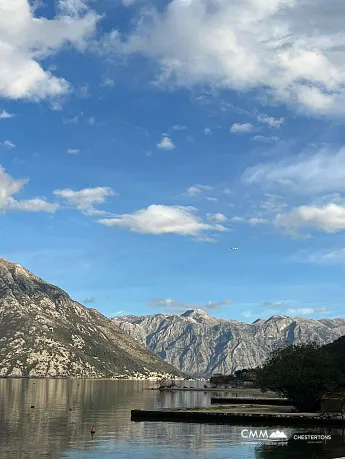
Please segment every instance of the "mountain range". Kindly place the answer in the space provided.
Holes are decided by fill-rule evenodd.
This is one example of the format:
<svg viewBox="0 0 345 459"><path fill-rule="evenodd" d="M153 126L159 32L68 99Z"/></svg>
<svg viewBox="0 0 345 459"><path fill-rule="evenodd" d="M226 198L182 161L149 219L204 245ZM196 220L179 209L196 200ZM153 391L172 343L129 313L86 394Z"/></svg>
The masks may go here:
<svg viewBox="0 0 345 459"><path fill-rule="evenodd" d="M214 373L230 374L240 369L249 368L254 368L263 363L271 351L277 348L292 344L315 342L319 344L328 344L345 334L345 318L315 320L304 318L293 318L286 316L273 316L266 320L259 319L251 324L244 323L233 320L226 320L214 318L201 309L187 311L180 315L159 314L146 316L126 316L114 318L113 322L131 336L184 373L197 377L209 377Z"/></svg>
<svg viewBox="0 0 345 459"><path fill-rule="evenodd" d="M68 294L59 288L44 281L21 266L0 258L0 377L74 377L97 378L101 377L146 378L180 373L168 363L126 334L112 321L93 309L89 309L71 299Z"/></svg>

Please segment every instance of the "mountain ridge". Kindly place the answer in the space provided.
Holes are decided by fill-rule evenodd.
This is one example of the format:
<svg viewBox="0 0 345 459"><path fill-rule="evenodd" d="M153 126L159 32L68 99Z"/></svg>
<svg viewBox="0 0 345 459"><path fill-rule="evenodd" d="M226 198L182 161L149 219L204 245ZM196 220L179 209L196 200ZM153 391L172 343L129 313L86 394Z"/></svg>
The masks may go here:
<svg viewBox="0 0 345 459"><path fill-rule="evenodd" d="M74 300L62 289L46 282L18 264L0 258L0 376L5 377L121 377L125 378L134 377L145 378L169 374L179 375L181 373L146 348L142 346L107 318L94 309L89 309Z"/></svg>
<svg viewBox="0 0 345 459"><path fill-rule="evenodd" d="M273 349L291 344L310 342L316 342L320 344L328 344L345 334L345 318L315 320L314 319L272 315L269 319L257 319L251 323L247 323L234 320L214 318L204 311L200 314L199 310L189 310L181 314L157 314L145 316L129 316L117 317L112 319L119 327L170 363L186 373L196 377L207 377L216 372L228 374L240 369L255 367L263 363Z"/></svg>

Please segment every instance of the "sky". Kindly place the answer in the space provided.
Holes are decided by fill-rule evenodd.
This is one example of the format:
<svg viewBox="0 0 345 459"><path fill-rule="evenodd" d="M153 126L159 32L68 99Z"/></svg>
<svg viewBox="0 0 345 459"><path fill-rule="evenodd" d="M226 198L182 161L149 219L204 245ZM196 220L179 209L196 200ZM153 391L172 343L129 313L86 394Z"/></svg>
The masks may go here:
<svg viewBox="0 0 345 459"><path fill-rule="evenodd" d="M45 280L66 290L72 298L109 316L133 314L179 313L197 307L216 317L250 322L277 314L318 319L344 316L345 220L345 35L343 24L345 5L341 0L121 0L0 0L0 256L22 265Z"/></svg>

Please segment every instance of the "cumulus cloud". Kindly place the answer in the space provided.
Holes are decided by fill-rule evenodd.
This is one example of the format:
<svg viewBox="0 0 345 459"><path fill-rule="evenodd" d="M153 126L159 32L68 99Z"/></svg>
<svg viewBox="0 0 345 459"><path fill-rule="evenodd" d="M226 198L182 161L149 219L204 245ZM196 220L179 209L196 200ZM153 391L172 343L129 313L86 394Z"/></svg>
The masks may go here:
<svg viewBox="0 0 345 459"><path fill-rule="evenodd" d="M101 219L97 222L109 227L117 227L144 234L178 234L184 236L188 236L197 237L208 231L215 231L220 232L227 231L227 228L222 225L205 223L202 218L196 215L196 209L189 206L177 206L151 205L146 208L137 211L131 214L126 214L118 215L113 218Z"/></svg>
<svg viewBox="0 0 345 459"><path fill-rule="evenodd" d="M0 79L0 97L12 99L22 99L41 100L49 97L60 96L68 92L70 87L68 82L64 79L53 75L51 71L43 68L42 60L49 55L59 52L64 45L71 44L80 49L85 46L85 42L95 29L98 17L94 12L88 10L83 2L75 0L58 0L57 4L59 12L58 16L50 19L35 16L35 10L30 4L28 0L14 0L10 1L2 0L1 5L0 30L0 56L1 60Z"/></svg>
<svg viewBox="0 0 345 459"><path fill-rule="evenodd" d="M211 202L218 202L218 199L214 197L206 197L206 201L207 200Z"/></svg>
<svg viewBox="0 0 345 459"><path fill-rule="evenodd" d="M12 196L23 190L24 186L29 182L29 179L14 179L11 175L7 174L4 168L0 165L0 212L5 213L9 211L44 212L53 213L58 209L59 205L47 202L44 198L36 198L25 200L17 200Z"/></svg>
<svg viewBox="0 0 345 459"><path fill-rule="evenodd" d="M277 214L273 222L276 228L277 228L288 234L295 235L299 235L301 229L308 228L329 233L333 233L341 231L345 229L345 206L333 203L329 203L321 207L317 207L312 205L299 206L286 213Z"/></svg>
<svg viewBox="0 0 345 459"><path fill-rule="evenodd" d="M23 200L15 201L17 200L10 199L8 203L7 210L13 210L31 212L40 212L55 213L59 206L58 204L54 203L48 203L45 199L39 198L32 198L34 199Z"/></svg>
<svg viewBox="0 0 345 459"><path fill-rule="evenodd" d="M224 214L220 213L208 213L207 215L207 219L210 221L217 222L221 223L227 221L227 217Z"/></svg>
<svg viewBox="0 0 345 459"><path fill-rule="evenodd" d="M76 208L84 214L89 216L96 215L103 215L108 213L101 210L96 209L95 206L101 204L105 203L107 197L117 195L110 187L96 187L94 188L87 188L76 191L69 189L54 190L54 195L59 197L66 201L68 205Z"/></svg>
<svg viewBox="0 0 345 459"><path fill-rule="evenodd" d="M67 151L68 154L76 155L80 153L80 150L78 149L69 148Z"/></svg>
<svg viewBox="0 0 345 459"><path fill-rule="evenodd" d="M235 134L248 133L252 132L254 128L252 124L250 123L235 123L231 126L230 131L230 132Z"/></svg>
<svg viewBox="0 0 345 459"><path fill-rule="evenodd" d="M208 185L197 184L188 188L187 187L186 194L187 194L191 196L195 196L200 194L205 191L209 191L212 190L212 187Z"/></svg>
<svg viewBox="0 0 345 459"><path fill-rule="evenodd" d="M242 178L245 183L250 184L258 184L263 187L284 188L289 189L297 193L305 195L345 190L345 148L342 148L335 152L324 147L315 152L305 152L295 157L291 157L278 161L271 161L259 164L246 170Z"/></svg>
<svg viewBox="0 0 345 459"><path fill-rule="evenodd" d="M8 148L12 149L16 147L16 145L10 140L5 140L3 143L3 145L7 147Z"/></svg>
<svg viewBox="0 0 345 459"><path fill-rule="evenodd" d="M199 304L187 303L176 300L169 298L150 298L148 302L149 307L156 308L164 309L170 312L183 312L189 309L210 310L220 309L225 306L228 306L234 304L234 300L227 300L215 302L213 301L209 301L204 304Z"/></svg>
<svg viewBox="0 0 345 459"><path fill-rule="evenodd" d="M212 130L209 128L204 128L204 134L207 135L207 136L212 134Z"/></svg>
<svg viewBox="0 0 345 459"><path fill-rule="evenodd" d="M280 128L284 121L284 117L278 118L271 117L266 114L259 114L257 118L257 120L261 123L265 124L272 128Z"/></svg>
<svg viewBox="0 0 345 459"><path fill-rule="evenodd" d="M1 110L3 111L0 111L0 120L5 119L10 119L15 117L15 114L10 113L5 110Z"/></svg>
<svg viewBox="0 0 345 459"><path fill-rule="evenodd" d="M175 149L175 146L173 142L170 137L166 136L163 136L162 140L157 144L157 148L165 150L171 150Z"/></svg>
<svg viewBox="0 0 345 459"><path fill-rule="evenodd" d="M147 8L138 15L136 26L126 37L117 31L111 32L103 42L102 52L129 55L141 54L153 60L157 65L156 84L163 85L171 84L187 87L206 84L212 87L246 91L263 88L269 97L310 113L331 115L345 113L345 89L343 83L345 76L345 49L338 44L344 42L345 36L342 19L345 13L345 5L341 0L328 5L322 0L271 0L267 1L249 0L238 1L220 0L171 0L165 9Z"/></svg>

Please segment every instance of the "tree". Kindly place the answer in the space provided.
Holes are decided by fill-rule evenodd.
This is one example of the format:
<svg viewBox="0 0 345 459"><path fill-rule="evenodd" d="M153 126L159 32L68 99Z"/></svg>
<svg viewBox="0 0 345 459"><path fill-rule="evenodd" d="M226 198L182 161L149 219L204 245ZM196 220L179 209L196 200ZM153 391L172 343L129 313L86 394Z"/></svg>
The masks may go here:
<svg viewBox="0 0 345 459"><path fill-rule="evenodd" d="M265 391L270 390L286 397L293 403L296 408L302 411L314 411L321 396L333 389L337 386L341 378L341 373L334 357L324 348L314 344L303 344L290 346L286 348L275 350L261 368L257 369L257 386Z"/></svg>

